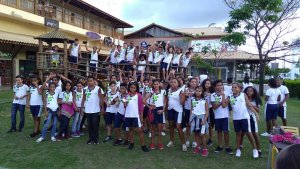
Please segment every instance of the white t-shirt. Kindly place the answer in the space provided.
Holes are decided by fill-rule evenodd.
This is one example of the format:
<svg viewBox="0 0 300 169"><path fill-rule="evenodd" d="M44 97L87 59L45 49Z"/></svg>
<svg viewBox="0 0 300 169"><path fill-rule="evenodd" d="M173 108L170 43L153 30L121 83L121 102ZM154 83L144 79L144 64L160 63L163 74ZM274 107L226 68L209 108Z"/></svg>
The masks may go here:
<svg viewBox="0 0 300 169"><path fill-rule="evenodd" d="M145 91L145 97L149 92L150 94L152 92L152 88L148 86L144 86L142 92L143 94ZM148 105L149 104L151 103L151 99L149 98L147 101Z"/></svg>
<svg viewBox="0 0 300 169"><path fill-rule="evenodd" d="M20 97L22 97L26 95L29 91L29 87L27 85L23 84L21 85L23 86L19 86L15 85L14 84L13 91L15 94L15 96ZM15 104L26 105L26 97L22 98L24 99L17 99L19 100L14 99L13 102Z"/></svg>
<svg viewBox="0 0 300 169"><path fill-rule="evenodd" d="M132 62L133 62L134 59L134 55L135 47L131 48L132 47L128 47L127 52L127 61Z"/></svg>
<svg viewBox="0 0 300 169"><path fill-rule="evenodd" d="M230 98L230 103L233 110L233 120L239 120L246 119L250 119L249 113L246 105L245 95L244 93L240 93L240 95L238 96L231 95Z"/></svg>
<svg viewBox="0 0 300 169"><path fill-rule="evenodd" d="M232 86L230 85L231 86L225 85L224 86L224 91L225 91L230 95L234 94L232 92Z"/></svg>
<svg viewBox="0 0 300 169"><path fill-rule="evenodd" d="M43 101L42 94L39 94L38 89L39 88L43 86L41 85L39 85L38 88L34 86L30 86L30 96L31 94L30 99L30 105L33 106L39 106L37 105L41 106L43 105Z"/></svg>
<svg viewBox="0 0 300 169"><path fill-rule="evenodd" d="M192 96L193 95L195 91L189 88L184 88L184 90L187 90L190 94L191 92L191 96L188 96L185 102L184 108L188 110L191 110L192 106L191 104Z"/></svg>
<svg viewBox="0 0 300 169"><path fill-rule="evenodd" d="M54 93L53 95L48 92L47 91L46 96L47 108L51 109L52 111L56 111L58 108L59 107L58 102L58 95L59 95L58 93Z"/></svg>
<svg viewBox="0 0 300 169"><path fill-rule="evenodd" d="M224 109L222 106L222 105L216 109L214 109L215 119L228 118L229 118L229 109L227 105ZM213 93L211 96L211 101L212 105L214 103L218 104L222 102L222 96L217 94L218 93ZM224 98L226 99L229 96L227 92L224 92L225 96Z"/></svg>
<svg viewBox="0 0 300 169"><path fill-rule="evenodd" d="M269 97L266 103L269 104L278 104L277 98L279 98L277 97L281 95L281 94L280 90L277 88L269 88L268 90L267 88L266 95L266 96L270 96Z"/></svg>
<svg viewBox="0 0 300 169"><path fill-rule="evenodd" d="M122 49L118 58L117 59L118 63L119 63L123 60L125 60L126 49Z"/></svg>
<svg viewBox="0 0 300 169"><path fill-rule="evenodd" d="M166 91L164 90L160 90L160 92L158 93L153 92L155 91L151 91L152 94L150 98L151 98L150 101L151 99L150 103L155 105L155 107L163 107L164 105L164 100L166 95Z"/></svg>
<svg viewBox="0 0 300 169"><path fill-rule="evenodd" d="M88 88L85 91L85 99L86 97L85 104L85 113L96 113L100 112L100 98L98 94L99 90L101 90L99 86L95 86L92 90Z"/></svg>
<svg viewBox="0 0 300 169"><path fill-rule="evenodd" d="M139 118L139 111L138 98L138 94L136 94L133 96L128 95L127 98L127 102L125 117L134 118Z"/></svg>
<svg viewBox="0 0 300 169"><path fill-rule="evenodd" d="M59 99L62 99L62 102L73 102L73 96L72 92L66 93L68 92L64 91L59 94Z"/></svg>
<svg viewBox="0 0 300 169"><path fill-rule="evenodd" d="M206 112L205 106L206 102L206 100L201 98L200 100L199 98L199 100L193 97L191 100L192 108L192 113L196 115L204 115Z"/></svg>
<svg viewBox="0 0 300 169"><path fill-rule="evenodd" d="M281 94L280 97L280 101L281 103L284 99L286 94L289 94L289 91L287 87L283 85L282 85L277 89L279 89ZM286 102L284 102L283 106L287 106Z"/></svg>
<svg viewBox="0 0 300 169"><path fill-rule="evenodd" d="M91 59L90 63L93 64L98 64L98 53L96 52L94 53L93 51L91 54Z"/></svg>
<svg viewBox="0 0 300 169"><path fill-rule="evenodd" d="M145 71L146 66L138 66L138 71ZM142 61L139 61L139 64L146 64L146 60Z"/></svg>
<svg viewBox="0 0 300 169"><path fill-rule="evenodd" d="M115 56L116 50L112 51L111 49L110 54L110 63L117 63L117 60Z"/></svg>
<svg viewBox="0 0 300 169"><path fill-rule="evenodd" d="M205 98L208 104L208 107L211 108L212 107L211 100L211 94L209 93L208 92L205 96Z"/></svg>
<svg viewBox="0 0 300 169"><path fill-rule="evenodd" d="M179 112L183 112L183 106L180 102L180 92L181 94L182 90L178 89L175 91L173 93L171 89L169 89L168 96L168 110L174 109L175 111Z"/></svg>
<svg viewBox="0 0 300 169"><path fill-rule="evenodd" d="M190 61L190 57L183 56L185 57L182 58L183 62L182 60L183 66L184 67L186 68L188 65Z"/></svg>
<svg viewBox="0 0 300 169"><path fill-rule="evenodd" d="M119 92L118 97L119 99L118 112L119 113L123 115L125 114L125 108L124 104L122 100L125 99L127 99L127 95L126 93L123 97Z"/></svg>
<svg viewBox="0 0 300 169"><path fill-rule="evenodd" d="M248 112L250 116L255 116L255 113L253 112L251 112L253 111L248 108ZM259 103L258 106L255 101L254 99L252 102L251 100L251 104L256 107L260 107Z"/></svg>
<svg viewBox="0 0 300 169"><path fill-rule="evenodd" d="M110 105L111 101L115 99L115 98L119 96L119 92L117 92L113 94L112 92L108 92L106 95L107 99L107 104L108 104L106 108L106 112L113 113L117 113L118 109L116 104L112 105Z"/></svg>
<svg viewBox="0 0 300 169"><path fill-rule="evenodd" d="M154 57L153 63L157 63L162 61L161 60L163 59L163 53L158 53L160 52L156 51Z"/></svg>
<svg viewBox="0 0 300 169"><path fill-rule="evenodd" d="M75 45L73 42L71 49L70 55L74 57L78 57L79 51L80 44L79 46L79 44Z"/></svg>
<svg viewBox="0 0 300 169"><path fill-rule="evenodd" d="M148 54L148 62L153 62L153 52L151 50Z"/></svg>
<svg viewBox="0 0 300 169"><path fill-rule="evenodd" d="M173 54L169 53L171 54L166 54L166 56L163 61L165 63L171 64L170 63L173 57Z"/></svg>
<svg viewBox="0 0 300 169"><path fill-rule="evenodd" d="M75 102L77 107L80 108L81 106L83 95L84 91L83 93L83 89L80 93L78 90L73 91L75 92Z"/></svg>
<svg viewBox="0 0 300 169"><path fill-rule="evenodd" d="M175 54L173 58L172 64L178 64L178 66L181 58L181 56L183 54Z"/></svg>

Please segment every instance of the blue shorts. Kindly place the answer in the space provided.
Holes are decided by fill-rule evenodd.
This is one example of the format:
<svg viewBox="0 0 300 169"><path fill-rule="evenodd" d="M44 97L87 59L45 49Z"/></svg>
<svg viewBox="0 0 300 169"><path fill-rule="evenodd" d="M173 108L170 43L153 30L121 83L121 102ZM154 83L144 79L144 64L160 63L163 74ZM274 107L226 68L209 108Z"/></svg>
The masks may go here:
<svg viewBox="0 0 300 169"><path fill-rule="evenodd" d="M250 120L251 132L252 132L255 133L253 132L258 133L258 129L257 120L255 115L250 115Z"/></svg>
<svg viewBox="0 0 300 169"><path fill-rule="evenodd" d="M269 121L275 119L276 121L278 114L278 108L279 110L278 104L267 104L266 107L265 111L265 115L266 121Z"/></svg>
<svg viewBox="0 0 300 169"><path fill-rule="evenodd" d="M168 67L168 63L162 62L161 63L161 69L165 69L165 71Z"/></svg>
<svg viewBox="0 0 300 169"><path fill-rule="evenodd" d="M215 119L215 130L219 132L223 131L224 132L228 132L229 130L229 119L227 118L223 118L219 119Z"/></svg>
<svg viewBox="0 0 300 169"><path fill-rule="evenodd" d="M184 128L189 124L190 116L190 110L186 109L184 109L184 111L182 119L182 128Z"/></svg>
<svg viewBox="0 0 300 169"><path fill-rule="evenodd" d="M72 63L78 63L78 57L74 56L70 56L69 58L69 62Z"/></svg>
<svg viewBox="0 0 300 169"><path fill-rule="evenodd" d="M96 70L96 63L90 63L89 66L90 66L89 69L91 72L95 72Z"/></svg>
<svg viewBox="0 0 300 169"><path fill-rule="evenodd" d="M202 121L205 119L205 115L198 115L192 114L191 119L191 131L196 133L205 134L207 129L207 123L206 123L203 125L201 125Z"/></svg>
<svg viewBox="0 0 300 169"><path fill-rule="evenodd" d="M278 116L284 119L286 119L286 106L281 106L280 108L279 106Z"/></svg>
<svg viewBox="0 0 300 169"><path fill-rule="evenodd" d="M124 119L124 115L120 114L121 113L116 113L115 115L114 124L114 128L121 128L122 123L123 124L122 128L125 129Z"/></svg>
<svg viewBox="0 0 300 169"><path fill-rule="evenodd" d="M159 114L158 113L159 110L163 110L163 107L157 107L156 109L152 111L154 119L153 117L153 121L151 121L151 124L155 125L158 124L163 124L163 113Z"/></svg>
<svg viewBox="0 0 300 169"><path fill-rule="evenodd" d="M107 125L111 125L115 118L115 114L117 113L114 113L106 112L105 117L105 124Z"/></svg>
<svg viewBox="0 0 300 169"><path fill-rule="evenodd" d="M125 126L131 128L140 128L141 127L141 123L139 118L125 118Z"/></svg>
<svg viewBox="0 0 300 169"><path fill-rule="evenodd" d="M32 114L33 117L40 117L42 113L43 109L43 106L37 105L33 105L35 106L30 106L30 110Z"/></svg>
<svg viewBox="0 0 300 169"><path fill-rule="evenodd" d="M168 111L168 119L169 121L173 121L177 124L181 124L182 122L182 112L178 112L173 109L169 110Z"/></svg>
<svg viewBox="0 0 300 169"><path fill-rule="evenodd" d="M233 120L233 121L235 132L250 132L251 130L250 123L250 119L243 119L239 120Z"/></svg>

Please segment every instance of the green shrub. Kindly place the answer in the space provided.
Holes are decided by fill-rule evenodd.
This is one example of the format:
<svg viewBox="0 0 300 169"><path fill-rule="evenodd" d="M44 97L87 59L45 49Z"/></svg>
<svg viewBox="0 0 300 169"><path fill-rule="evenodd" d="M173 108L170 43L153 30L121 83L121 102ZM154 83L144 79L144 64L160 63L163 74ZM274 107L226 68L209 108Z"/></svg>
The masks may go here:
<svg viewBox="0 0 300 169"><path fill-rule="evenodd" d="M300 98L300 80L285 80L285 82L284 80L285 84L289 90L290 93L290 97Z"/></svg>

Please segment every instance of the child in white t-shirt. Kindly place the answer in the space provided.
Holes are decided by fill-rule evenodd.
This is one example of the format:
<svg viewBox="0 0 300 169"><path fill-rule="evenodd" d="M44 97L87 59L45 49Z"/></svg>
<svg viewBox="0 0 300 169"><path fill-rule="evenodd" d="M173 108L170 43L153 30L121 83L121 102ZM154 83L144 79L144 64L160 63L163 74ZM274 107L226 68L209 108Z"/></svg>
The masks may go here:
<svg viewBox="0 0 300 169"><path fill-rule="evenodd" d="M82 82L78 82L76 86L76 90L74 92L74 97L76 108L74 114L74 120L72 126L72 137L79 137L83 134L80 131L80 127L83 116L84 115L83 108L81 108L81 105L84 91L83 87L84 87Z"/></svg>
<svg viewBox="0 0 300 169"><path fill-rule="evenodd" d="M284 126L288 125L287 124L286 111L287 113L287 106L286 101L289 97L289 92L288 88L284 85L283 84L282 85L283 81L280 77L276 78L278 89L280 90L281 96L280 94L279 109L278 116L281 117L283 125Z"/></svg>
<svg viewBox="0 0 300 169"><path fill-rule="evenodd" d="M11 127L9 131L7 133L15 132L16 130L16 119L17 111L19 111L20 115L20 120L19 127L18 131L21 132L24 127L25 121L25 114L24 116L25 111L26 103L28 99L29 92L29 88L27 85L23 84L23 80L21 76L19 75L17 76L16 77L16 85L13 86L14 97L12 105L11 114Z"/></svg>

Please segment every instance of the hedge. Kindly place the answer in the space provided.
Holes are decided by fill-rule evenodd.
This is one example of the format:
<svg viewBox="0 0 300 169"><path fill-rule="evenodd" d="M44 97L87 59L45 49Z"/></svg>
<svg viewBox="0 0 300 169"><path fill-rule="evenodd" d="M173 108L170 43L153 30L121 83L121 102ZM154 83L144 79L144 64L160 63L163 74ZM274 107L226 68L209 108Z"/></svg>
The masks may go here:
<svg viewBox="0 0 300 169"><path fill-rule="evenodd" d="M285 84L289 90L290 97L300 98L300 80L285 80L285 82L284 80Z"/></svg>

